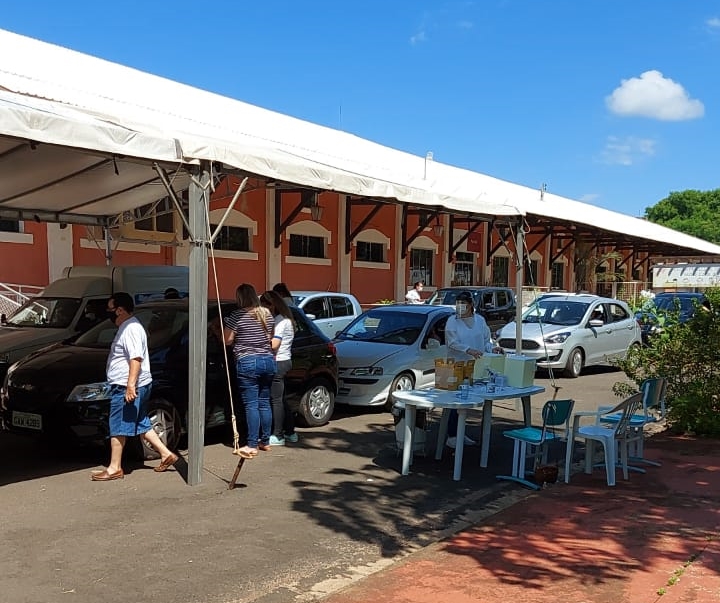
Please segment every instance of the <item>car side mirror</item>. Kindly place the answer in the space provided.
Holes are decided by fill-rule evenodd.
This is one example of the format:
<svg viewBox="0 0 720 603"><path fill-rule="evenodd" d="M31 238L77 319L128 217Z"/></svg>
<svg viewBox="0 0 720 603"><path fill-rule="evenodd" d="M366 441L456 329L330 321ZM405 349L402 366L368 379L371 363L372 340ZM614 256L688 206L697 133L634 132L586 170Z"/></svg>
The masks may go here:
<svg viewBox="0 0 720 603"><path fill-rule="evenodd" d="M308 314L306 313L307 318L310 320L316 320L316 315L312 314Z"/></svg>
<svg viewBox="0 0 720 603"><path fill-rule="evenodd" d="M604 321L600 319L593 319L588 322L590 327L596 328L601 327L604 325Z"/></svg>

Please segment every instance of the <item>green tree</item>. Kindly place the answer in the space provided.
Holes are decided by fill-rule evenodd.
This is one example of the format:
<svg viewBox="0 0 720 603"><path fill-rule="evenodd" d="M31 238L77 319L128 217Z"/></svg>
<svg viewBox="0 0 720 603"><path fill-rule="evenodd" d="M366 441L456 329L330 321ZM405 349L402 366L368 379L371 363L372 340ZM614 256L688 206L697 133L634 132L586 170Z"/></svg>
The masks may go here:
<svg viewBox="0 0 720 603"><path fill-rule="evenodd" d="M713 243L720 244L720 222L717 218L720 212L720 188L709 191L688 190L680 192L671 192L667 198L663 199L653 206L646 208L645 215L647 220L702 239Z"/></svg>
<svg viewBox="0 0 720 603"><path fill-rule="evenodd" d="M652 338L649 346L631 348L626 358L616 362L638 387L646 377L664 377L668 379L667 403L668 407L668 426L677 431L712 437L720 437L720 289L709 289L705 293L713 310L709 311L698 306L694 317L684 324L672 319L667 320L663 334ZM613 389L617 395L624 396L629 393L626 382L617 382Z"/></svg>

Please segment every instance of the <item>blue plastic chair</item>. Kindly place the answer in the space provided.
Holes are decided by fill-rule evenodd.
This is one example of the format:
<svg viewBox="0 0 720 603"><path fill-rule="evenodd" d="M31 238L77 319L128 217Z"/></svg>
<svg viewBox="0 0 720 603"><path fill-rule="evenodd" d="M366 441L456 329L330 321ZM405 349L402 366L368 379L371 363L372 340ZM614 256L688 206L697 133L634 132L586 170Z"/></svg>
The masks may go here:
<svg viewBox="0 0 720 603"><path fill-rule="evenodd" d="M505 431L503 436L514 440L513 466L511 475L497 475L496 479L514 481L533 489L540 489L541 485L527 479L527 475L534 474L535 463L539 459L542 464L547 463L547 447L548 442L565 439L569 428L569 422L575 400L569 399L555 400L546 402L542 410L543 423L541 428L531 426ZM532 470L526 470L527 458L532 459ZM553 429L563 427L562 435L557 434Z"/></svg>

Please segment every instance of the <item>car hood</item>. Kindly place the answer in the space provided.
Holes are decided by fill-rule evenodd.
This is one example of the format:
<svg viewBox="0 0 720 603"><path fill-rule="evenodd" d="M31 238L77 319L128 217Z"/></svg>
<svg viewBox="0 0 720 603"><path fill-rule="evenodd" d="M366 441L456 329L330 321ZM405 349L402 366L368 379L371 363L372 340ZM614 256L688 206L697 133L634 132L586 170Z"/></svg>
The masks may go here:
<svg viewBox="0 0 720 603"><path fill-rule="evenodd" d="M0 328L0 355L6 353L10 353L11 357L16 359L25 355L24 349L36 349L58 341L67 337L67 329L20 327L4 326Z"/></svg>
<svg viewBox="0 0 720 603"><path fill-rule="evenodd" d="M106 362L108 355L108 349L88 348L71 345L59 345L22 359L15 367L12 374L12 380L14 384L28 384L38 386L53 384L53 387L70 390L76 385L88 383L101 382L106 380Z"/></svg>
<svg viewBox="0 0 720 603"><path fill-rule="evenodd" d="M400 353L409 349L409 346L404 345L368 342L364 341L342 340L334 340L339 367L348 368L370 366L379 363L391 356Z"/></svg>
<svg viewBox="0 0 720 603"><path fill-rule="evenodd" d="M535 339L540 340L552 334L576 330L579 326L575 325L555 325L542 323L522 323L522 338L528 340ZM504 326L499 333L498 339L516 338L516 322L511 322Z"/></svg>

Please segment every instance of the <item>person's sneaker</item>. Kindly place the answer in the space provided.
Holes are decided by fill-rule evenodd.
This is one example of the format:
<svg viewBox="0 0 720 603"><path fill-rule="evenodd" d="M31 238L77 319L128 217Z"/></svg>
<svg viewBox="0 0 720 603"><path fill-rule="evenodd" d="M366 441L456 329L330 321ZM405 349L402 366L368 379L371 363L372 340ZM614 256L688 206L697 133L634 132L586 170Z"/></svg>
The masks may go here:
<svg viewBox="0 0 720 603"><path fill-rule="evenodd" d="M452 448L456 448L457 442L457 437L448 437L446 442L446 446ZM478 444L473 440L466 435L464 438L464 446L474 446Z"/></svg>
<svg viewBox="0 0 720 603"><path fill-rule="evenodd" d="M271 435L269 440L269 444L271 447L274 446L284 446L285 444L285 439L283 438L279 438L273 435Z"/></svg>
<svg viewBox="0 0 720 603"><path fill-rule="evenodd" d="M286 434L284 439L291 443L296 443L300 440L297 433L293 433L291 434Z"/></svg>

